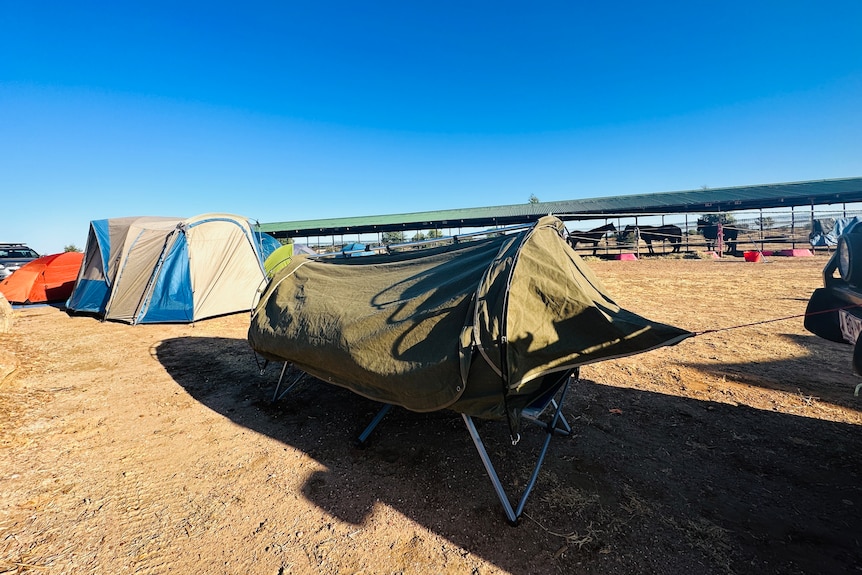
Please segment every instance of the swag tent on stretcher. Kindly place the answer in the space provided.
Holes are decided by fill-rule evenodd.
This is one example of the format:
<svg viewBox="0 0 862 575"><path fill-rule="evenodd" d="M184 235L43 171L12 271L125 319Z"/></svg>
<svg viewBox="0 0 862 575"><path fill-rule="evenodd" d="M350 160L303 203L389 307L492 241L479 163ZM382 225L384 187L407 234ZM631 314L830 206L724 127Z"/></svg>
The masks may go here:
<svg viewBox="0 0 862 575"><path fill-rule="evenodd" d="M282 361L324 381L344 387L386 406L359 439L364 441L390 405L420 412L448 409L461 413L510 522L516 522L537 476L551 436L569 429L561 413L562 396L581 365L636 354L677 343L694 334L676 327L655 322L617 306L597 278L566 242L564 223L556 217L546 216L530 227L515 233L434 248L358 258L321 259L296 257L269 281L252 313L248 337L252 349L267 360ZM472 417L508 421L513 437L518 437L520 418L533 416L549 405L555 410L552 421L545 425L548 434L538 462L517 507L513 510L473 424Z"/></svg>

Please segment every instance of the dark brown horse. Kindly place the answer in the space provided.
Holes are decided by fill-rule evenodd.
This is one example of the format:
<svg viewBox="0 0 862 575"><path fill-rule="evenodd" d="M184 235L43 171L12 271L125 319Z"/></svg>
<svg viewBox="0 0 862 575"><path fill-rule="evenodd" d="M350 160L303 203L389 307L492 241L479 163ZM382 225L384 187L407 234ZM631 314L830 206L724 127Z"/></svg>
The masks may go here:
<svg viewBox="0 0 862 575"><path fill-rule="evenodd" d="M597 244L605 237L607 233L617 231L613 223L611 223L586 231L573 231L568 233L567 240L573 249L580 243L592 243L593 247L593 255L596 255L597 249Z"/></svg>
<svg viewBox="0 0 862 575"><path fill-rule="evenodd" d="M714 250L718 234L718 224L702 218L697 219L697 230L701 232L706 240L707 248L710 251ZM722 224L722 238L728 254L736 255L737 249L738 228Z"/></svg>
<svg viewBox="0 0 862 575"><path fill-rule="evenodd" d="M646 243L650 254L655 254L652 243L654 241L662 242L667 241L673 245L672 253L676 253L680 251L682 236L682 232L681 228L675 225L650 226L640 225L627 225L624 229L625 234L638 232L641 239L643 239Z"/></svg>

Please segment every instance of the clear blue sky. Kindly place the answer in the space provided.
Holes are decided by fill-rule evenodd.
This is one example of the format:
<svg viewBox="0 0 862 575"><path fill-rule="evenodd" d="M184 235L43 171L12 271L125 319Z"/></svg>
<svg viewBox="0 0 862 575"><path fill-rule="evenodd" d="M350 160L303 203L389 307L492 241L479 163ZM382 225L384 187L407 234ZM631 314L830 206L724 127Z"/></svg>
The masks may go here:
<svg viewBox="0 0 862 575"><path fill-rule="evenodd" d="M43 253L57 253L70 243L84 248L89 220L137 215L188 216L222 210L269 222L525 203L532 193L542 201L728 186L862 176L862 4L859 0L675 2L490 2L450 1L117 2L0 0L0 188L4 205L0 241L25 241Z"/></svg>

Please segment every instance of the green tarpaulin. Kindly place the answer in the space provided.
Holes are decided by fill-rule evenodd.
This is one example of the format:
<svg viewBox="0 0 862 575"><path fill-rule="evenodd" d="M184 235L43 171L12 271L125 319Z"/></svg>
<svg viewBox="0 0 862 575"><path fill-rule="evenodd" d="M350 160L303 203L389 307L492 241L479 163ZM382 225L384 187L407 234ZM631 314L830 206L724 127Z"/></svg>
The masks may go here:
<svg viewBox="0 0 862 575"><path fill-rule="evenodd" d="M290 362L303 371L372 399L422 412L447 408L482 418L517 420L518 412L546 390L545 376L593 362L631 355L674 344L694 334L687 331L652 321L620 308L606 293L599 280L565 241L565 229L560 219L550 216L517 233L438 248L352 259L315 259L299 256L270 280L254 310L248 336L252 348L266 359Z"/></svg>

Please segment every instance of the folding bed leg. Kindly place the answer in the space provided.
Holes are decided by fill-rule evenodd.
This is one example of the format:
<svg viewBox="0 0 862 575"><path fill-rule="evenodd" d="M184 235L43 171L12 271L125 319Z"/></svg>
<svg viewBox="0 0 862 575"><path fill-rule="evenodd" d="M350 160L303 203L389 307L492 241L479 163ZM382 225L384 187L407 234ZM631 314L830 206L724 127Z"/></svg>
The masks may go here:
<svg viewBox="0 0 862 575"><path fill-rule="evenodd" d="M494 467L489 457L472 419L469 415L462 413L462 417L482 461L496 493L503 507L510 524L516 525L518 518L513 509L506 493L501 483Z"/></svg>
<svg viewBox="0 0 862 575"><path fill-rule="evenodd" d="M289 366L289 362L284 362L278 381L273 397L272 401L275 402L279 400L296 386L302 378L302 373L298 374L279 394L283 379Z"/></svg>
<svg viewBox="0 0 862 575"><path fill-rule="evenodd" d="M384 404L366 428L359 436L355 444L359 447L364 447L367 440L370 435L388 412L392 408L392 404Z"/></svg>
<svg viewBox="0 0 862 575"><path fill-rule="evenodd" d="M537 479L551 440L554 434L554 427L550 425L536 464L517 508L516 511L516 517L520 517L527 499L535 485Z"/></svg>
<svg viewBox="0 0 862 575"><path fill-rule="evenodd" d="M570 426L562 413L559 409L556 401L552 400L551 405L555 411L559 411L559 423L562 425L562 428L556 427L556 425L553 426L554 432L563 435L567 435L571 434L572 430L571 426Z"/></svg>
<svg viewBox="0 0 862 575"><path fill-rule="evenodd" d="M570 379L569 377L562 386L558 403L552 399L550 403L554 408L554 414L550 422L545 426L546 436L530 478L516 508L513 508L473 421L469 415L462 413L462 417L477 450L496 493L505 511L508 521L512 525L517 525L518 520L522 513L528 497L535 485L551 440L555 434L567 435L572 431L564 417L561 410ZM557 425L562 424L562 429Z"/></svg>
<svg viewBox="0 0 862 575"><path fill-rule="evenodd" d="M284 376L288 367L288 363L284 361L273 397L272 401L277 401L280 397L278 394Z"/></svg>

